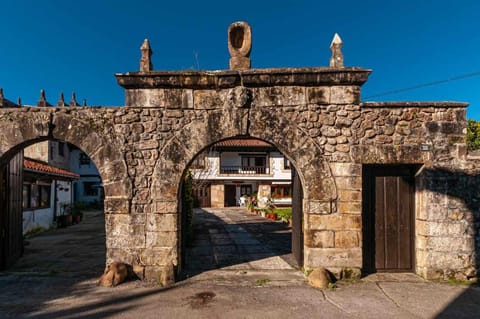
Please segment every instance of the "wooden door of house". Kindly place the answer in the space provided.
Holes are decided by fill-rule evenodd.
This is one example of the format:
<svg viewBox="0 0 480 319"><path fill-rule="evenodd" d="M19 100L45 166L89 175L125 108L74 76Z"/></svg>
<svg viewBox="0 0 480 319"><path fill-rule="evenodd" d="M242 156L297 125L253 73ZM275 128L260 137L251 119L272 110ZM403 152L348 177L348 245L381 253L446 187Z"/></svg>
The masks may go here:
<svg viewBox="0 0 480 319"><path fill-rule="evenodd" d="M236 206L236 186L234 185L224 185L224 206L227 207L231 207Z"/></svg>
<svg viewBox="0 0 480 319"><path fill-rule="evenodd" d="M23 152L18 152L5 167L1 169L0 178L0 258L0 269L6 268L13 264L23 253L23 221L22 217L23 213L22 203L23 179Z"/></svg>
<svg viewBox="0 0 480 319"><path fill-rule="evenodd" d="M414 267L414 195L415 191L414 178L415 166L369 166L364 169L364 212L363 216L364 250L364 267L368 271L412 271Z"/></svg>
<svg viewBox="0 0 480 319"><path fill-rule="evenodd" d="M291 169L292 173L292 253L294 257L297 262L298 266L303 266L303 250L304 246L303 233L303 191L300 179L298 174L294 168Z"/></svg>
<svg viewBox="0 0 480 319"><path fill-rule="evenodd" d="M197 204L194 206L203 207L211 207L211 202L210 185L202 185L193 189L193 195L195 200L194 204Z"/></svg>

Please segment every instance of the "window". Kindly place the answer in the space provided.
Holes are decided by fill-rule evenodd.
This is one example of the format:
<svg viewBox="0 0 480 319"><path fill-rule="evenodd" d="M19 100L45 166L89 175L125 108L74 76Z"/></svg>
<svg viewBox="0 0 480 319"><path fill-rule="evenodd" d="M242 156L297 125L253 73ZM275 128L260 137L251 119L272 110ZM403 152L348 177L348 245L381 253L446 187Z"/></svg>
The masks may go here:
<svg viewBox="0 0 480 319"><path fill-rule="evenodd" d="M291 164L289 160L285 157L284 158L284 168L285 170L290 169L291 169Z"/></svg>
<svg viewBox="0 0 480 319"><path fill-rule="evenodd" d="M83 182L83 192L84 196L98 196L98 186L97 188L98 183L96 182Z"/></svg>
<svg viewBox="0 0 480 319"><path fill-rule="evenodd" d="M264 174L266 173L266 169L267 157L264 155L242 155L241 158L241 170L244 171L253 171L258 174Z"/></svg>
<svg viewBox="0 0 480 319"><path fill-rule="evenodd" d="M22 205L24 209L31 209L46 208L50 207L50 197L51 185L37 184L23 184L23 201Z"/></svg>
<svg viewBox="0 0 480 319"><path fill-rule="evenodd" d="M272 185L271 188L271 194L272 198L291 198L291 185Z"/></svg>
<svg viewBox="0 0 480 319"><path fill-rule="evenodd" d="M90 159L85 153L81 152L79 155L79 166L84 165L86 165L90 166Z"/></svg>
<svg viewBox="0 0 480 319"><path fill-rule="evenodd" d="M64 157L64 151L65 143L63 142L58 142L58 152L59 156L60 156Z"/></svg>
<svg viewBox="0 0 480 319"><path fill-rule="evenodd" d="M247 195L251 195L252 193L252 185L241 185L240 188L240 196Z"/></svg>

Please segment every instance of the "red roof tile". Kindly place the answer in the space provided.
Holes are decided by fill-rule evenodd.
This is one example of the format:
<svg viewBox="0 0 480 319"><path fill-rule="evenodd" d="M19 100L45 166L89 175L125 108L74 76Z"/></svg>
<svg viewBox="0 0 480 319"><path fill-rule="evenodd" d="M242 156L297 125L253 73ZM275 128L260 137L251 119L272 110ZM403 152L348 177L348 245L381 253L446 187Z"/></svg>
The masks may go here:
<svg viewBox="0 0 480 319"><path fill-rule="evenodd" d="M230 140L226 140L215 143L214 146L219 147L273 147L272 145L266 142L260 140L254 139L228 139Z"/></svg>
<svg viewBox="0 0 480 319"><path fill-rule="evenodd" d="M59 175L69 177L78 178L81 176L77 174L64 169L57 168L44 163L39 162L28 159L24 159L24 169L27 169L40 172L56 175Z"/></svg>

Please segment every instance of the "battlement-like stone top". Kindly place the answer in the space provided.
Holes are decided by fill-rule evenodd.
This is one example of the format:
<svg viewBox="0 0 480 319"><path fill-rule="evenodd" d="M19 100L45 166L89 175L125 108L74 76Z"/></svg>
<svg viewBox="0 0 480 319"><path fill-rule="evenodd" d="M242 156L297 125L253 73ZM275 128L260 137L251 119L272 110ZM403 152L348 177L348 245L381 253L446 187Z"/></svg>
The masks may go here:
<svg viewBox="0 0 480 319"><path fill-rule="evenodd" d="M363 102L359 105L364 108L403 108L407 107L412 108L427 108L431 107L440 108L465 108L470 104L465 102L441 101L424 101L420 102L416 101L412 102L408 101L390 101L388 102Z"/></svg>
<svg viewBox="0 0 480 319"><path fill-rule="evenodd" d="M355 67L340 68L318 67L310 68L276 68L233 70L203 71L163 71L141 72L130 72L123 74L119 73L115 74L118 84L126 89L165 88L213 89L229 88L238 86L253 87L286 86L290 86L355 85L359 86L364 84L367 80L371 70Z"/></svg>

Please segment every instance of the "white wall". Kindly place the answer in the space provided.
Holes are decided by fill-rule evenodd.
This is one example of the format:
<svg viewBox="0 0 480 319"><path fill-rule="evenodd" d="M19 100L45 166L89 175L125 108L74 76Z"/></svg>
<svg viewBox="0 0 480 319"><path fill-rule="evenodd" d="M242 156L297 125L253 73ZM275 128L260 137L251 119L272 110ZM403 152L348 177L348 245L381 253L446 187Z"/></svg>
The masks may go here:
<svg viewBox="0 0 480 319"><path fill-rule="evenodd" d="M78 149L73 149L70 154L70 171L71 171L80 175L80 178L74 182L75 186L74 187L75 194L74 197L77 202L92 202L101 200L101 190L97 188L97 196L84 196L84 182L94 182L99 185L102 183L101 179L98 171L94 163L91 159L88 165L84 164L80 165L80 156L83 152Z"/></svg>
<svg viewBox="0 0 480 319"><path fill-rule="evenodd" d="M23 211L23 234L24 234L33 228L38 227L42 227L47 229L53 226L53 221L54 213L53 209L54 201L54 190L53 188L54 182L52 181L50 196L50 207L48 208L29 210Z"/></svg>
<svg viewBox="0 0 480 319"><path fill-rule="evenodd" d="M268 166L270 169L271 174L248 174L244 175L238 174L219 174L220 162L222 166L241 166L241 157L238 152L221 152L221 162L218 152L212 152L207 155L205 162L206 169L193 169L192 172L193 178L209 180L227 180L250 181L256 181L260 179L267 181L276 181L289 182L291 179L291 169L284 170L284 156L279 152L271 152ZM263 154L261 153L257 153L251 152L251 154ZM246 154L246 152L241 152L242 154Z"/></svg>

